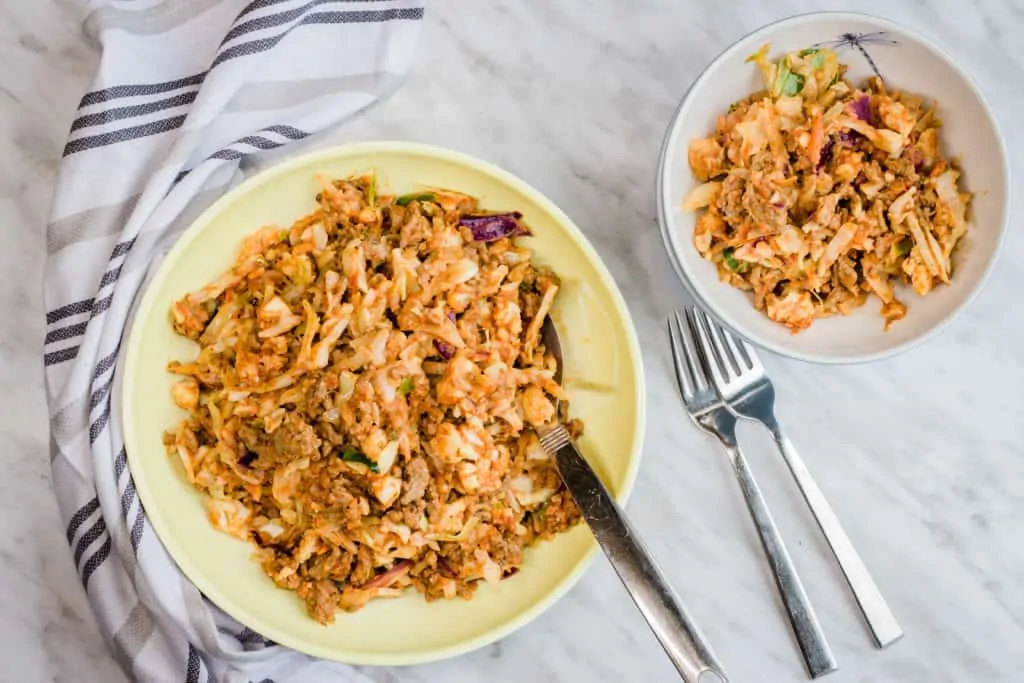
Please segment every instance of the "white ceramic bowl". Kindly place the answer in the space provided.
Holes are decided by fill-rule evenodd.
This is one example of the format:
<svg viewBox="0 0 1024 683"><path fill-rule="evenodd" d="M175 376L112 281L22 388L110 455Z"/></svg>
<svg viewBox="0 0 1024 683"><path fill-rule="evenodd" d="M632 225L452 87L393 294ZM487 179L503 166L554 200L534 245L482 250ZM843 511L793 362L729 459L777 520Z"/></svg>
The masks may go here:
<svg viewBox="0 0 1024 683"><path fill-rule="evenodd" d="M758 345L781 354L808 361L838 363L872 360L895 354L935 334L965 308L981 288L994 263L1010 218L1010 172L1005 145L994 116L969 76L935 45L902 26L864 14L823 12L795 16L764 27L739 40L714 60L691 87L670 123L662 149L657 186L660 224L667 249L676 272L694 296L726 326ZM952 282L921 298L908 289L899 295L908 306L907 316L884 333L878 301L873 299L852 314L817 320L811 328L794 335L753 308L749 295L719 281L714 265L700 257L691 243L696 215L680 211L681 201L697 183L688 166L687 151L691 139L709 136L719 115L734 102L764 87L757 67L743 60L766 42L772 42L772 57L819 43L829 43L849 67L847 77L857 84L872 74L872 63L890 86L936 99L944 126L940 137L945 155L960 157L963 172L962 183L975 195L969 216L971 228L954 255Z"/></svg>

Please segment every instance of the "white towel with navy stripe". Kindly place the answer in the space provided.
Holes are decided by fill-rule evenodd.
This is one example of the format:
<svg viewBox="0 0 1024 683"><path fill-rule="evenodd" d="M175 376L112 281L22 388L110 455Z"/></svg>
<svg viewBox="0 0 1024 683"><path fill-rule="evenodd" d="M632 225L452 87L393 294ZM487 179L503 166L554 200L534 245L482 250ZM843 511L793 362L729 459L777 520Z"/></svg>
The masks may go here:
<svg viewBox="0 0 1024 683"><path fill-rule="evenodd" d="M277 645L237 623L207 600L181 573L147 523L128 468L119 417L120 354L132 308L152 267L199 212L241 179L251 163L335 125L387 96L410 69L423 12L421 0L131 0L90 0L84 29L103 47L100 67L90 91L83 98L65 148L47 236L45 365L50 417L53 481L72 554L98 622L115 655L131 679L145 682L230 683L366 682L367 678L352 668L313 659Z"/></svg>

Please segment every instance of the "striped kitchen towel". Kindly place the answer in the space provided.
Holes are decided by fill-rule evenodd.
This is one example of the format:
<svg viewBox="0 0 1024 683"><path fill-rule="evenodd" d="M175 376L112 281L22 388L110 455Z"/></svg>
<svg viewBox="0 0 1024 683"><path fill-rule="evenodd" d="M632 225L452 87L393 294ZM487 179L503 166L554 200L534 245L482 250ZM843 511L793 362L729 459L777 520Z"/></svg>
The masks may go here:
<svg viewBox="0 0 1024 683"><path fill-rule="evenodd" d="M424 8L419 0L91 0L84 30L102 45L102 58L92 89L83 98L64 150L47 236L45 370L50 419L53 482L75 562L99 624L118 661L132 680L241 683L366 681L352 668L311 659L275 644L240 625L213 605L182 575L150 528L127 466L119 416L120 353L130 312L150 269L194 217L240 179L247 163L334 125L389 95L410 68Z"/></svg>

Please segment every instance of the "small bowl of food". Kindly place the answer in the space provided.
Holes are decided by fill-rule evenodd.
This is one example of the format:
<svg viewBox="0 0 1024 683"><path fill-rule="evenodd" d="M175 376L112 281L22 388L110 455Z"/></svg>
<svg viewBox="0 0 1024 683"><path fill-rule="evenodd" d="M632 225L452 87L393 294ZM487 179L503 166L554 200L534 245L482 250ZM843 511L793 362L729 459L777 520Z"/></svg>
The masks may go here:
<svg viewBox="0 0 1024 683"><path fill-rule="evenodd" d="M673 267L694 296L731 329L764 348L795 358L826 363L860 362L893 355L935 334L971 302L992 269L1009 219L1011 199L1008 157L996 120L971 78L937 47L904 27L864 14L824 12L791 17L748 34L715 59L688 91L668 128L659 165L658 192L660 226Z"/></svg>

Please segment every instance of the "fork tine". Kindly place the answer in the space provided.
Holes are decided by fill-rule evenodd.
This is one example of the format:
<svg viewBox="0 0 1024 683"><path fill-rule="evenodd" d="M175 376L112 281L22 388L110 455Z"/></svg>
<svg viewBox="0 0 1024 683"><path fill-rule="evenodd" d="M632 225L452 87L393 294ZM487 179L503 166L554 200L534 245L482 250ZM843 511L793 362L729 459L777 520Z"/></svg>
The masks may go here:
<svg viewBox="0 0 1024 683"><path fill-rule="evenodd" d="M739 337L731 336L737 345L745 358L750 368L754 370L762 370L763 367L753 347L746 341Z"/></svg>
<svg viewBox="0 0 1024 683"><path fill-rule="evenodd" d="M684 320L684 316L677 310L674 315L679 334L680 348L696 392L700 392L712 389L711 381L701 359L699 346L688 322Z"/></svg>
<svg viewBox="0 0 1024 683"><path fill-rule="evenodd" d="M690 311L686 310L682 317L677 310L675 315L684 341L683 347L687 364L698 391L715 391L712 382L698 337L693 327Z"/></svg>
<svg viewBox="0 0 1024 683"><path fill-rule="evenodd" d="M736 342L736 338L723 326L716 323L705 315L705 319L709 327L714 330L715 335L720 339L727 350L729 359L733 364L737 373L742 374L750 367L744 354L740 352Z"/></svg>
<svg viewBox="0 0 1024 683"><path fill-rule="evenodd" d="M741 371L739 363L732 354L732 350L726 344L722 334L723 330L714 322L711 316L699 309L696 314L702 330L708 333L708 337L715 348L715 355L722 369L723 376L728 379L738 375Z"/></svg>
<svg viewBox="0 0 1024 683"><path fill-rule="evenodd" d="M727 377L732 373L725 360L722 350L718 347L720 343L710 335L710 329L707 325L708 322L701 312L693 307L689 307L687 311L694 337L700 346L705 360L705 366L710 373L715 385L719 389L725 385Z"/></svg>
<svg viewBox="0 0 1024 683"><path fill-rule="evenodd" d="M741 360L734 355L734 349L728 346L724 334L724 329L713 321L708 315L701 311L699 317L703 328L707 333L715 349L717 357L723 369L724 376L728 379L734 376L738 376L745 368Z"/></svg>
<svg viewBox="0 0 1024 683"><path fill-rule="evenodd" d="M686 345L684 340L682 327L678 312L674 312L668 319L668 324L670 340L670 344L677 381L684 400L688 401L696 394L695 381L691 378L688 361L684 362L683 357L686 353Z"/></svg>

